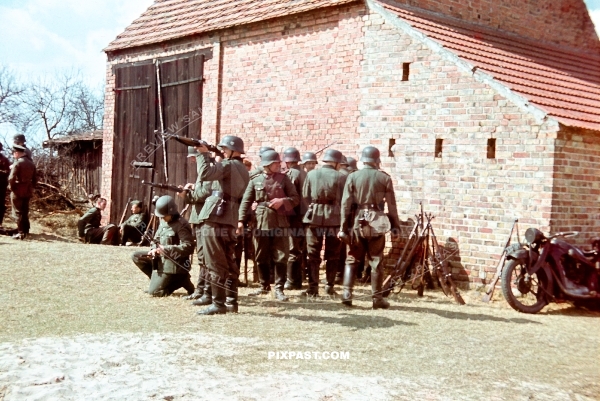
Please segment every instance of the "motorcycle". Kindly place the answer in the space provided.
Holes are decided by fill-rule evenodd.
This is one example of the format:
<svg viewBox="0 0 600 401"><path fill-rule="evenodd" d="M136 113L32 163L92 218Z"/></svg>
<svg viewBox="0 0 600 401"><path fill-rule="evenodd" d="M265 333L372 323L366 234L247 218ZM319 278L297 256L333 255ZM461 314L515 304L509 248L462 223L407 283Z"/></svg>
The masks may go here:
<svg viewBox="0 0 600 401"><path fill-rule="evenodd" d="M511 307L519 312L534 314L539 312L550 302L573 302L576 306L587 305L596 307L600 305L600 295L598 291L600 284L600 239L592 239L592 251L584 251L568 243L563 238L577 235L579 232L562 232L546 237L540 230L530 227L525 233L526 245L508 255L506 264L503 269L501 285L504 296Z"/></svg>

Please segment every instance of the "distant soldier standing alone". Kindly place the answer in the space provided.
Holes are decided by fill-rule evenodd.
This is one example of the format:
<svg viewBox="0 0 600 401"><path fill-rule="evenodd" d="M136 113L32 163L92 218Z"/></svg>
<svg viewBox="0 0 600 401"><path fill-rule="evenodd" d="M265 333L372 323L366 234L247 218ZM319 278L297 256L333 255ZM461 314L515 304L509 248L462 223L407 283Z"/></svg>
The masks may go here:
<svg viewBox="0 0 600 401"><path fill-rule="evenodd" d="M33 162L27 157L26 148L20 145L13 145L13 154L14 162L8 180L11 192L11 202L14 216L17 221L17 226L18 232L11 238L18 239L24 239L28 234L30 229L29 214L29 203L33 194L33 190L36 183L36 168Z"/></svg>
<svg viewBox="0 0 600 401"><path fill-rule="evenodd" d="M5 200L6 202L6 196L8 185L8 179L10 171L10 161L1 152L3 148L2 144L0 143L0 227L2 227L3 221L5 215L6 209Z"/></svg>

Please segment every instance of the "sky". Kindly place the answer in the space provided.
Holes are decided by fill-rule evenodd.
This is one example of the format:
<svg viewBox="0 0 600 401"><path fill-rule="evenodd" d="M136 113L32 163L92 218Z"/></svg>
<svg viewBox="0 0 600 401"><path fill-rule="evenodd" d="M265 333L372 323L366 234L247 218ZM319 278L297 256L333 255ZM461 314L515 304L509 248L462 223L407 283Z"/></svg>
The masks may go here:
<svg viewBox="0 0 600 401"><path fill-rule="evenodd" d="M0 0L0 64L8 65L20 74L37 76L61 70L80 70L83 77L92 85L103 85L105 77L106 57L102 50L135 19L152 4L154 0Z"/></svg>
<svg viewBox="0 0 600 401"><path fill-rule="evenodd" d="M61 70L80 70L84 78L92 85L103 85L105 78L105 55L102 50L136 18L152 4L154 0L0 0L0 64L8 65L21 74L28 76L37 76ZM600 0L584 0L587 5L598 32L600 32Z"/></svg>

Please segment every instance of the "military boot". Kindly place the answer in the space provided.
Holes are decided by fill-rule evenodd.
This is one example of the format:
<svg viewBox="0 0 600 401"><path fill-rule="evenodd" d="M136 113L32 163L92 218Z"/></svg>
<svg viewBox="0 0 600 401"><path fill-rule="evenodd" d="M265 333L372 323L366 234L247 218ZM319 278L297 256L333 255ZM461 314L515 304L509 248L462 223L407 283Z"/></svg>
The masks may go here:
<svg viewBox="0 0 600 401"><path fill-rule="evenodd" d="M226 298L226 289L223 282L219 281L212 284L211 288L213 296L212 303L208 308L198 311L197 314L201 315L205 315L226 314L227 308L225 304Z"/></svg>
<svg viewBox="0 0 600 401"><path fill-rule="evenodd" d="M228 282L226 288L226 296L225 305L228 313L238 313L238 279L232 277Z"/></svg>
<svg viewBox="0 0 600 401"><path fill-rule="evenodd" d="M200 273L194 293L188 296L184 297L184 299L191 300L195 300L201 298L204 293L205 281L204 275L202 271Z"/></svg>
<svg viewBox="0 0 600 401"><path fill-rule="evenodd" d="M278 287L275 287L274 294L274 298L278 300L279 301L288 301L289 299L284 293L282 288Z"/></svg>
<svg viewBox="0 0 600 401"><path fill-rule="evenodd" d="M308 290L301 293L301 296L314 297L318 295L319 279L320 261L316 260L309 260L307 263L308 273L309 277L308 282L309 282L309 286Z"/></svg>
<svg viewBox="0 0 600 401"><path fill-rule="evenodd" d="M191 305L199 306L203 306L212 304L212 287L210 283L211 282L207 280L204 289L203 294L200 298L193 301Z"/></svg>
<svg viewBox="0 0 600 401"><path fill-rule="evenodd" d="M356 276L356 265L347 264L344 266L343 285L342 303L347 306L352 306L352 293L355 280Z"/></svg>
<svg viewBox="0 0 600 401"><path fill-rule="evenodd" d="M371 281L372 291L373 309L386 309L390 307L389 303L383 296L382 287L383 277L384 275L382 271L381 267L371 270Z"/></svg>

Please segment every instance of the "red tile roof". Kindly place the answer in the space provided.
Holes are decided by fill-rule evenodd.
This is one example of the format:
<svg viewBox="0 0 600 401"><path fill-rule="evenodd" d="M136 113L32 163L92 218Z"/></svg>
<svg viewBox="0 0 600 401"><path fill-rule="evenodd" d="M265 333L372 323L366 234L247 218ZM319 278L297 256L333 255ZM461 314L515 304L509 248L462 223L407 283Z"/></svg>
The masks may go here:
<svg viewBox="0 0 600 401"><path fill-rule="evenodd" d="M600 131L600 55L540 42L480 26L466 23L459 20L381 0L377 0L384 8L393 13L416 29L475 67L491 76L497 81L524 97L532 104L543 110L564 125L590 129Z"/></svg>
<svg viewBox="0 0 600 401"><path fill-rule="evenodd" d="M112 41L104 51L108 52L163 42L187 36L289 15L299 13L330 6L335 6L350 3L357 0L155 0L154 4Z"/></svg>

